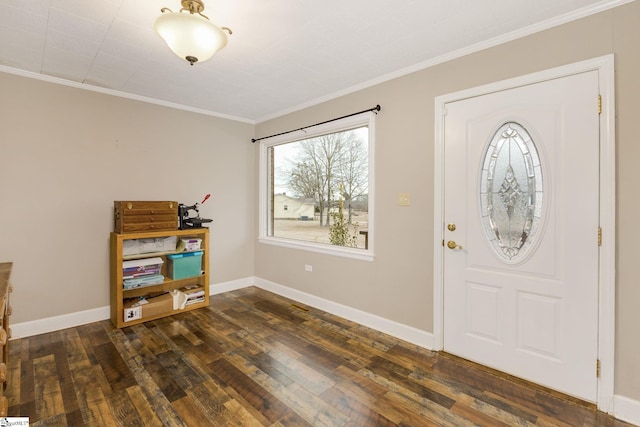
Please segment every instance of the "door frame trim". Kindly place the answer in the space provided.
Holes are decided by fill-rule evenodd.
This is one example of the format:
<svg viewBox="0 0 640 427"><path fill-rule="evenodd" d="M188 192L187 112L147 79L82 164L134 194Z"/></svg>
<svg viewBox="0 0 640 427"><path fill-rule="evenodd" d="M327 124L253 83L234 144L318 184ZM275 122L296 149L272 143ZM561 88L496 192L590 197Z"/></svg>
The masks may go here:
<svg viewBox="0 0 640 427"><path fill-rule="evenodd" d="M598 326L598 358L600 362L600 375L597 385L597 406L600 411L613 413L615 360L615 266L616 262L615 241L616 232L615 227L615 190L615 123L614 54L599 57L460 91L435 97L434 197L434 285L433 289L434 333L434 350L444 350L444 227L444 122L446 111L446 104L452 102L549 80L595 70L599 72L599 87L602 103L600 118L600 189L599 206L600 226L602 230L602 242L599 253ZM597 368L594 362L594 376Z"/></svg>

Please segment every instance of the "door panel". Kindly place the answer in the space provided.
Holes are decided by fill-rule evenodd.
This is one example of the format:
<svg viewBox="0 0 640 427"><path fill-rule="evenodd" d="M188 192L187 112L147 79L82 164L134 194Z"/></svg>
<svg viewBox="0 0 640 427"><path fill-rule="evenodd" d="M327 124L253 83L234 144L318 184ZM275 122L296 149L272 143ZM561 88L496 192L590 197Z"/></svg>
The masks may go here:
<svg viewBox="0 0 640 427"><path fill-rule="evenodd" d="M454 242L453 249L444 248L444 349L449 352L589 401L596 401L598 256L597 233L599 222L599 160L598 71L592 71L480 96L446 104L445 129L444 222L456 224L455 231L445 230L445 243Z"/></svg>

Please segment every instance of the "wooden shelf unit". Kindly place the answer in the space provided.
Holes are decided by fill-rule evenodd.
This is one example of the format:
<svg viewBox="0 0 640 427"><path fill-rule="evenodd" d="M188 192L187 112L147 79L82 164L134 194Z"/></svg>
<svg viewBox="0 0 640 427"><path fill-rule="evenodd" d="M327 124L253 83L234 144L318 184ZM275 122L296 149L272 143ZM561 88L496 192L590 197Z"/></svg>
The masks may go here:
<svg viewBox="0 0 640 427"><path fill-rule="evenodd" d="M112 232L110 236L110 298L111 322L118 328L130 326L198 308L209 306L209 228L199 228L197 229L128 233L120 233ZM178 240L188 238L201 239L200 251L202 251L202 275L175 280L168 277L167 272L168 265L167 255L181 252L174 251L146 253L123 256L123 244L124 240L162 238L176 236ZM175 310L171 307L161 312L146 316L143 308L143 317L139 319L124 321L124 311L125 301L129 299L154 295L165 292L170 292L175 289L183 288L188 286L201 286L205 291L204 301L189 305L182 309ZM164 282L160 284L125 290L123 284L123 261L127 260L151 258L160 257L163 261L161 272L164 277Z"/></svg>

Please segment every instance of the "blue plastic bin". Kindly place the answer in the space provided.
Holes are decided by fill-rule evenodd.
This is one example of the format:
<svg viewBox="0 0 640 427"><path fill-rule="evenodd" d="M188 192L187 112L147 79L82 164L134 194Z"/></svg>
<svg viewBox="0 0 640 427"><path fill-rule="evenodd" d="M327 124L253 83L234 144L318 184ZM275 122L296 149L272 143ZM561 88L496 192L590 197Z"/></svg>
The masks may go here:
<svg viewBox="0 0 640 427"><path fill-rule="evenodd" d="M202 259L203 251L196 251L194 252L187 252L167 255L168 263L168 276L174 280L182 279L201 275L202 267Z"/></svg>

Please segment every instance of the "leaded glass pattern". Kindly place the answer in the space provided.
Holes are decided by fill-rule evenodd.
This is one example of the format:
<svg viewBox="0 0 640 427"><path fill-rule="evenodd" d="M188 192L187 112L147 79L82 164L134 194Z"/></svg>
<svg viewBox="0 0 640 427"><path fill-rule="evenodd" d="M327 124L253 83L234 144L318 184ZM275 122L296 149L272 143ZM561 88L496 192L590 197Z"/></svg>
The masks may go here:
<svg viewBox="0 0 640 427"><path fill-rule="evenodd" d="M481 215L483 227L490 244L499 259L509 263L521 261L535 242L542 216L543 194L543 178L539 154L530 134L522 125L515 122L507 122L496 131L489 143L485 153L480 182Z"/></svg>

